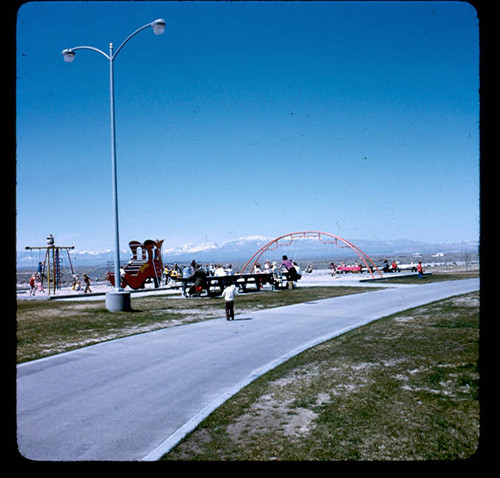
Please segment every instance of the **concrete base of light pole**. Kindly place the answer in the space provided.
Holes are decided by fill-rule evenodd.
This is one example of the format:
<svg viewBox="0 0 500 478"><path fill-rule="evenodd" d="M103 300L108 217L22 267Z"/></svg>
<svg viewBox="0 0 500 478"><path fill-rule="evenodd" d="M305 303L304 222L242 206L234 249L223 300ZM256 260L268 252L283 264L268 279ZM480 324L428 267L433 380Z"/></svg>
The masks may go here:
<svg viewBox="0 0 500 478"><path fill-rule="evenodd" d="M106 309L111 312L131 311L130 293L122 290L113 290L113 291L106 293Z"/></svg>

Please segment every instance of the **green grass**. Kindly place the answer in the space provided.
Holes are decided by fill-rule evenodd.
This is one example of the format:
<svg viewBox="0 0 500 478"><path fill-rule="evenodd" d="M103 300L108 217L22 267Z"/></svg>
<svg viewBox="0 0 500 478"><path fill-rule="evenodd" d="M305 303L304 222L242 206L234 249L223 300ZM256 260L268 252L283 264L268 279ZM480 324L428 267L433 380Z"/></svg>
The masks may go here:
<svg viewBox="0 0 500 478"><path fill-rule="evenodd" d="M215 411L192 433L166 456L164 460L329 460L457 460L472 457L478 445L479 427L479 374L478 370L479 338L479 292L438 302L391 316L354 330L302 353L256 380Z"/></svg>
<svg viewBox="0 0 500 478"><path fill-rule="evenodd" d="M117 338L162 328L180 325L198 321L224 317L224 303L222 298L185 299L168 295L132 298L132 312L121 312L113 313L106 310L104 300L94 301L43 301L20 300L17 304L17 359L18 363L43 357ZM290 290L240 294L237 298L235 308L236 314L251 311L361 292L374 289L355 287L306 287Z"/></svg>
<svg viewBox="0 0 500 478"><path fill-rule="evenodd" d="M439 302L382 319L338 337L303 353L258 379L221 406L164 459L172 460L453 460L466 458L474 454L478 443L479 427L478 317L479 313L478 293ZM167 296L132 298L133 313L111 313L104 308L104 301L17 301L17 361L23 362L122 336L224 316L223 299L180 299ZM374 289L335 287L312 287L286 291L239 295L236 305L237 313L315 300ZM420 281L460 278L449 274L433 274Z"/></svg>

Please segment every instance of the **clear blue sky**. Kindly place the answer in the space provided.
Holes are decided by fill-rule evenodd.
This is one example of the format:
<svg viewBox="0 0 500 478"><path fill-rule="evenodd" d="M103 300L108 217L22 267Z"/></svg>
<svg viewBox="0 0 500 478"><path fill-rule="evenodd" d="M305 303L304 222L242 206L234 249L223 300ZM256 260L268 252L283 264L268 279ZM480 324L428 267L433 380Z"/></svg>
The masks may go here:
<svg viewBox="0 0 500 478"><path fill-rule="evenodd" d="M61 50L86 44L107 52L110 41L117 47L135 29L160 17L166 20L165 34L156 37L149 28L132 39L115 59L116 118L121 250L126 250L129 241L163 237L166 247L208 241L220 242L255 234L273 237L300 230L322 230L348 239L405 238L427 241L478 240L479 231L479 22L474 7L464 2L35 2L22 5L17 15L17 248L42 244L51 232L59 245L73 245L79 250L113 249L108 61L92 51L78 51L72 64L63 62Z"/></svg>

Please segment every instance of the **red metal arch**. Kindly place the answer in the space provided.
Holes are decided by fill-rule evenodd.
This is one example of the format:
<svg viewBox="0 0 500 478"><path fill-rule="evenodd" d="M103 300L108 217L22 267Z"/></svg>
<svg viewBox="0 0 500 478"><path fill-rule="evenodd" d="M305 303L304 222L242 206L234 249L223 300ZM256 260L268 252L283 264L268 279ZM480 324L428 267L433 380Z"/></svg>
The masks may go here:
<svg viewBox="0 0 500 478"><path fill-rule="evenodd" d="M242 268L241 273L243 273L250 263L253 261L252 267L250 269L251 271L259 260L263 253L269 250L274 250L281 246L287 246L291 244L294 239L303 238L317 238L321 243L328 244L334 244L338 247L348 247L356 252L373 278L374 276L371 268L368 263L369 262L382 278L383 275L368 255L355 245L347 240L333 234L319 231L304 231L302 232L295 232L286 234L274 239L263 246L257 251L253 255ZM284 240L288 242L280 242Z"/></svg>

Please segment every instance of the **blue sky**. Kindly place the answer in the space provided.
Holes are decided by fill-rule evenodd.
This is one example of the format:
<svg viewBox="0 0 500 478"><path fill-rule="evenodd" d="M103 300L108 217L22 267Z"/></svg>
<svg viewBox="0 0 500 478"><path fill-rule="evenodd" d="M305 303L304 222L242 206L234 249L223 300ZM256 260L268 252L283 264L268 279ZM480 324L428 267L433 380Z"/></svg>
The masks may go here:
<svg viewBox="0 0 500 478"><path fill-rule="evenodd" d="M17 248L42 244L51 232L59 245L73 245L79 250L113 249L114 241L112 216L108 61L92 51L78 51L72 64L63 62L61 50L86 44L107 52L110 41L117 48L127 36L141 26L161 17L167 21L164 35L156 36L147 28L124 46L115 61L116 126L121 249L126 251L129 240L164 239L166 247L209 241L220 242L256 234L274 237L301 230L322 230L345 238L388 239L404 238L434 242L479 239L479 24L475 8L463 2L41 2L25 3L17 13Z"/></svg>

